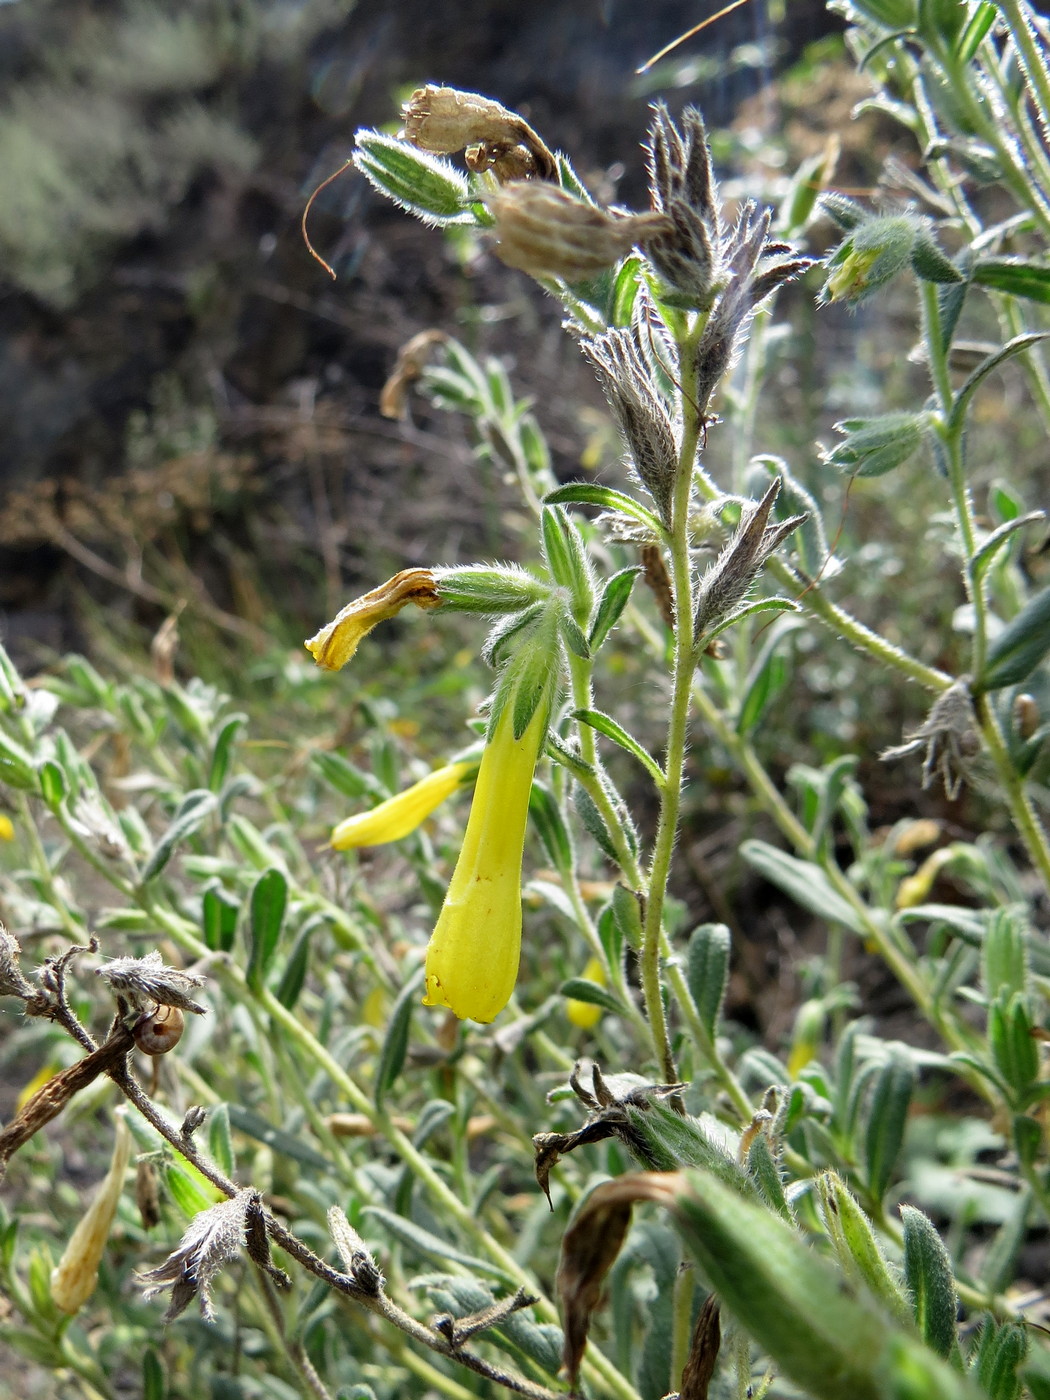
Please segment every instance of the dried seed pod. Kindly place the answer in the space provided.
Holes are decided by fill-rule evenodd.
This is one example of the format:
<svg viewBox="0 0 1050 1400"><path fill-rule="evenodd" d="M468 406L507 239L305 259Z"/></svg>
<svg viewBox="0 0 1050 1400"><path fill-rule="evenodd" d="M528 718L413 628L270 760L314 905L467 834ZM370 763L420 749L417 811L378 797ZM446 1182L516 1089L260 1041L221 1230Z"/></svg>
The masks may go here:
<svg viewBox="0 0 1050 1400"><path fill-rule="evenodd" d="M180 1009L169 1006L158 1006L153 1012L141 1017L133 1029L133 1037L138 1048L147 1055L156 1056L168 1053L177 1045L183 1035L185 1019Z"/></svg>
<svg viewBox="0 0 1050 1400"><path fill-rule="evenodd" d="M590 279L611 267L635 246L666 230L669 220L662 214L619 214L591 205L552 185L514 181L487 197L486 202L495 221L496 254L505 264L536 277L557 277L569 283Z"/></svg>
<svg viewBox="0 0 1050 1400"><path fill-rule="evenodd" d="M1039 707L1035 699L1030 694L1024 693L1016 696L1013 703L1013 715L1015 727L1019 736L1026 740L1032 738L1039 726L1041 718Z"/></svg>

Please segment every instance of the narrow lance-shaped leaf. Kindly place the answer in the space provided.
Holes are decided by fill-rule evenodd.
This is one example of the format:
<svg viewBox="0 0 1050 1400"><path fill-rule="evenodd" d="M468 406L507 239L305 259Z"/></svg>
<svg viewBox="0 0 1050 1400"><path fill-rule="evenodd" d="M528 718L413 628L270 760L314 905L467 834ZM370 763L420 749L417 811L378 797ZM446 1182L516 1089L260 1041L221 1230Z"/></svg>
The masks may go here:
<svg viewBox="0 0 1050 1400"><path fill-rule="evenodd" d="M200 788L187 794L180 805L170 825L158 840L153 852L142 874L142 882L145 883L159 875L167 864L179 843L184 840L201 826L218 805L215 793Z"/></svg>
<svg viewBox="0 0 1050 1400"><path fill-rule="evenodd" d="M382 1108L385 1095L395 1082L403 1067L407 1051L412 1015L419 1000L419 991L423 982L423 967L414 972L400 992L393 1006L384 1038L376 1070L374 1097L377 1108Z"/></svg>
<svg viewBox="0 0 1050 1400"><path fill-rule="evenodd" d="M877 1078L870 1102L865 1137L865 1163L868 1187L874 1200L880 1203L887 1188L903 1142L904 1130L915 1082L915 1071L910 1056L894 1046Z"/></svg>
<svg viewBox="0 0 1050 1400"><path fill-rule="evenodd" d="M741 855L766 878L790 895L803 907L828 921L840 923L855 933L864 934L864 929L855 910L831 885L828 878L820 867L811 862L798 859L759 840L748 840L741 847Z"/></svg>
<svg viewBox="0 0 1050 1400"><path fill-rule="evenodd" d="M976 693L992 691L1023 682L1050 651L1050 586L1036 594L998 636L989 649L985 664L973 687Z"/></svg>
<svg viewBox="0 0 1050 1400"><path fill-rule="evenodd" d="M253 887L250 904L250 953L247 974L248 985L256 994L261 990L272 963L277 948L287 902L288 882L282 871L274 867L263 872Z"/></svg>
<svg viewBox="0 0 1050 1400"><path fill-rule="evenodd" d="M604 712L590 709L573 710L572 718L596 730L617 744L644 766L658 788L662 788L666 778L655 760L618 722Z"/></svg>
<svg viewBox="0 0 1050 1400"><path fill-rule="evenodd" d="M708 923L695 928L689 940L686 970L688 986L702 1024L709 1037L713 1040L717 1032L729 978L731 935L727 926L719 923Z"/></svg>

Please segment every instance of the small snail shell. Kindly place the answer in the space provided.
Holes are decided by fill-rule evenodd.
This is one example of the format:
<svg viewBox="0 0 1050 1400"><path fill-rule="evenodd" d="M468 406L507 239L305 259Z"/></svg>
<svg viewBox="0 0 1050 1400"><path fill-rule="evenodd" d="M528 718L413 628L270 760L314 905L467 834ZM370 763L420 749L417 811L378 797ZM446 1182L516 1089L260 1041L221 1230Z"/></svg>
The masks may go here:
<svg viewBox="0 0 1050 1400"><path fill-rule="evenodd" d="M155 1056L167 1053L177 1045L183 1034L185 1021L182 1011L175 1007L167 1006L158 1006L150 1013L141 1017L134 1027L132 1032L137 1047L146 1054Z"/></svg>

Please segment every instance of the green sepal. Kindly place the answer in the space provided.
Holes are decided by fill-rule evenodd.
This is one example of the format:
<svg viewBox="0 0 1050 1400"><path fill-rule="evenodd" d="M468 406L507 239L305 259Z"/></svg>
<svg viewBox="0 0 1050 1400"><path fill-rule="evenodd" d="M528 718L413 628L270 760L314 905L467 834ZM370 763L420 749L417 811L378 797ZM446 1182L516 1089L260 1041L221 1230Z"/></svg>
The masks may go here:
<svg viewBox="0 0 1050 1400"><path fill-rule="evenodd" d="M972 10L958 40L955 52L957 60L963 64L968 64L974 57L981 43L987 35L995 21L997 14L997 6L989 0L982 0Z"/></svg>
<svg viewBox="0 0 1050 1400"><path fill-rule="evenodd" d="M990 1051L997 1070L1010 1088L1018 1106L1024 1107L1039 1070L1039 1053L1032 1034L1033 1027L1026 994L1002 992L988 1007L987 1033Z"/></svg>
<svg viewBox="0 0 1050 1400"><path fill-rule="evenodd" d="M912 1314L906 1297L898 1281L892 1273L868 1219L855 1198L838 1175L832 1171L826 1171L816 1179L822 1217L837 1258L847 1277L863 1283L869 1291L898 1323L910 1322Z"/></svg>
<svg viewBox="0 0 1050 1400"><path fill-rule="evenodd" d="M990 648L983 668L973 685L975 695L1022 683L1042 661L1050 650L1050 585L1035 595L994 640Z"/></svg>
<svg viewBox="0 0 1050 1400"><path fill-rule="evenodd" d="M859 418L843 420L834 424L834 430L845 435L843 440L824 456L827 463L846 473L863 477L881 476L905 462L921 445L928 420L925 414L901 412L873 418Z"/></svg>
<svg viewBox="0 0 1050 1400"><path fill-rule="evenodd" d="M360 130L356 133L353 163L375 188L405 209L429 223L441 225L478 225L480 221L476 211L472 209L467 179L450 162L374 130Z"/></svg>
<svg viewBox="0 0 1050 1400"><path fill-rule="evenodd" d="M544 559L556 583L569 590L573 616L578 619L589 619L594 603L594 578L582 536L576 524L564 510L547 504L541 513L541 537Z"/></svg>
<svg viewBox="0 0 1050 1400"><path fill-rule="evenodd" d="M59 765L52 760L45 760L38 768L38 777L41 795L46 805L54 811L61 805L67 795L67 785L65 776Z"/></svg>
<svg viewBox="0 0 1050 1400"><path fill-rule="evenodd" d="M794 1223L794 1217L786 1198L780 1169L768 1138L764 1132L759 1131L754 1136L747 1152L747 1166L750 1177L760 1197L774 1213L790 1223Z"/></svg>
<svg viewBox="0 0 1050 1400"><path fill-rule="evenodd" d="M844 232L850 232L857 228L871 217L871 213L856 201L844 195L831 191L826 191L819 195L819 204L824 213Z"/></svg>
<svg viewBox="0 0 1050 1400"><path fill-rule="evenodd" d="M881 1202L888 1186L902 1145L908 1111L915 1085L915 1070L911 1058L898 1048L892 1046L887 1061L882 1067L875 1082L868 1110L864 1146L866 1184L874 1202Z"/></svg>
<svg viewBox="0 0 1050 1400"><path fill-rule="evenodd" d="M929 228L924 224L919 224L911 254L911 266L917 277L924 281L941 284L953 284L965 281L964 276L939 246Z"/></svg>
<svg viewBox="0 0 1050 1400"><path fill-rule="evenodd" d="M900 1209L903 1226L904 1276L911 1298L915 1318L921 1337L936 1354L945 1359L951 1357L958 1347L956 1324L958 1301L953 1269L949 1254L940 1236L930 1220L921 1210L903 1204Z"/></svg>
<svg viewBox="0 0 1050 1400"><path fill-rule="evenodd" d="M488 616L519 612L550 597L550 586L522 568L506 566L465 566L434 571L442 608Z"/></svg>
<svg viewBox="0 0 1050 1400"><path fill-rule="evenodd" d="M617 883L613 890L612 901L612 912L621 936L628 946L636 950L640 949L643 941L643 922L640 895L621 883Z"/></svg>
<svg viewBox="0 0 1050 1400"><path fill-rule="evenodd" d="M990 915L982 946L982 984L986 995L992 1000L1002 994L1025 993L1028 989L1029 975L1028 940L1023 922L1015 911L1008 909L997 909Z"/></svg>
<svg viewBox="0 0 1050 1400"><path fill-rule="evenodd" d="M730 929L723 923L706 923L697 927L690 936L686 960L686 976L689 989L700 1020L709 1038L713 1041L717 1033L729 979L731 942Z"/></svg>
<svg viewBox="0 0 1050 1400"><path fill-rule="evenodd" d="M1017 1400L1021 1392L1021 1380L1017 1373L1028 1352L1028 1337L1024 1324L1019 1322L998 1322L989 1313L982 1327L972 1368L976 1380L990 1400Z"/></svg>

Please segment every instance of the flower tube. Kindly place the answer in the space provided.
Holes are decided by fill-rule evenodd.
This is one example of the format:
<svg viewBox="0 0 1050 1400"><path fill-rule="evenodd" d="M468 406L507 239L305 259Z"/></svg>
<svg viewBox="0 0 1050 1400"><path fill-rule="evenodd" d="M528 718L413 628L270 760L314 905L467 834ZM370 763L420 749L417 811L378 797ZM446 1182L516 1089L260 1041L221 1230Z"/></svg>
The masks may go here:
<svg viewBox="0 0 1050 1400"><path fill-rule="evenodd" d="M354 815L340 822L332 831L330 843L333 848L339 850L390 843L401 839L417 828L438 806L459 788L468 784L477 769L477 763L468 760L451 763L433 771L419 781L369 810Z"/></svg>
<svg viewBox="0 0 1050 1400"><path fill-rule="evenodd" d="M52 1271L50 1282L52 1300L60 1310L70 1316L75 1315L90 1297L97 1283L98 1269L116 1212L133 1146L132 1138L123 1114L117 1118L116 1136L110 1167L91 1204L77 1226L58 1264Z"/></svg>
<svg viewBox="0 0 1050 1400"><path fill-rule="evenodd" d="M519 963L522 925L521 876L525 832L533 775L546 734L548 706L540 702L520 739L514 737L514 705L508 701L498 715L481 760L463 845L426 956L424 1005L449 1007L457 1017L488 1024L503 1009L513 992Z"/></svg>

